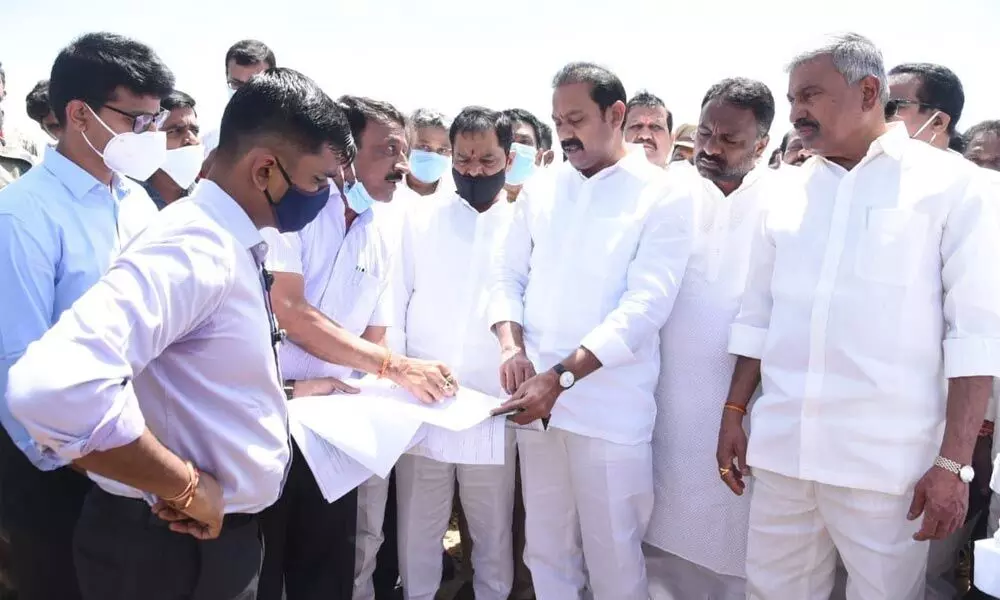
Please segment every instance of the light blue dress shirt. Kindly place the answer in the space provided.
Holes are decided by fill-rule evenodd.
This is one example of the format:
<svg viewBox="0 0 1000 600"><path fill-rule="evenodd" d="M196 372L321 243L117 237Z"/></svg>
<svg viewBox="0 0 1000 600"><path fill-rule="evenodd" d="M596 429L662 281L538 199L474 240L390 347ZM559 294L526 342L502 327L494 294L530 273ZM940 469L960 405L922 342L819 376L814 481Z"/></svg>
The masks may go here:
<svg viewBox="0 0 1000 600"><path fill-rule="evenodd" d="M31 343L39 339L77 299L103 275L122 244L141 231L156 213L156 209L146 192L138 184L116 175L109 188L50 146L46 152L42 163L0 191L0 349L0 391L6 395L8 371ZM0 420L15 444L41 469L50 470L63 465L51 456L41 456L22 425L12 418L5 398L0 404Z"/></svg>

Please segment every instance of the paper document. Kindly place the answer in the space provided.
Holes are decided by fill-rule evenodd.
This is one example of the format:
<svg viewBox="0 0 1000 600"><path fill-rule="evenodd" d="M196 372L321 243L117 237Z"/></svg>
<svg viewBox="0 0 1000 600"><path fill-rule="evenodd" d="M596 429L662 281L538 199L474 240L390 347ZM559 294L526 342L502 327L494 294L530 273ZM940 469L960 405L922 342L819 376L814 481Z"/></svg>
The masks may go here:
<svg viewBox="0 0 1000 600"><path fill-rule="evenodd" d="M326 501L331 503L341 498L372 476L374 473L324 439L295 421L290 421L291 433L317 484Z"/></svg>
<svg viewBox="0 0 1000 600"><path fill-rule="evenodd" d="M384 478L401 455L410 445L422 422L386 402L371 402L370 394L346 394L317 397L296 398L288 403L289 418L324 439L374 473Z"/></svg>
<svg viewBox="0 0 1000 600"><path fill-rule="evenodd" d="M422 422L452 431L461 431L474 426L491 417L490 411L503 404L500 399L460 386L455 395L439 403L425 405L404 389L386 380L365 379L347 382L361 390L360 394L353 397L363 397L368 405L380 405L409 416Z"/></svg>
<svg viewBox="0 0 1000 600"><path fill-rule="evenodd" d="M414 446L408 453L448 463L479 465L502 465L505 461L505 451L506 419L502 417L492 417L471 428L458 432L452 431L436 426L425 425L426 434L421 442Z"/></svg>

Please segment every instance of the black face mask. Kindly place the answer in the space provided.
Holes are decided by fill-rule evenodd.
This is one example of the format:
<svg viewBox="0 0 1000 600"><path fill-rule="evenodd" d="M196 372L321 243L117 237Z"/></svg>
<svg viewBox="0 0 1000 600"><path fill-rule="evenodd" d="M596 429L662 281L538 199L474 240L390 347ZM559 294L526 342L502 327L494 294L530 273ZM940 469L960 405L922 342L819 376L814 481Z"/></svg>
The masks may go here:
<svg viewBox="0 0 1000 600"><path fill-rule="evenodd" d="M503 187L505 182L505 170L501 169L498 173L486 176L467 176L453 168L453 176L457 193L473 207L483 206L492 202Z"/></svg>

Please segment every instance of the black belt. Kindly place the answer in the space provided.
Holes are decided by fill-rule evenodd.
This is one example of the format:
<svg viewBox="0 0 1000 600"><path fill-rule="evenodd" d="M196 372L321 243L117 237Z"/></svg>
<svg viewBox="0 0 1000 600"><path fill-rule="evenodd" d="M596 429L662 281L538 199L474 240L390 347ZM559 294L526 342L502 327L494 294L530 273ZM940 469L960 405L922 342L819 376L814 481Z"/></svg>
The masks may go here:
<svg viewBox="0 0 1000 600"><path fill-rule="evenodd" d="M152 512L151 507L145 500L120 496L108 492L96 486L91 493L95 495L93 499L102 510L112 510L117 519L141 523L147 523L158 526L169 527L169 522L159 518ZM223 529L243 526L249 524L257 519L258 514L236 513L224 515Z"/></svg>

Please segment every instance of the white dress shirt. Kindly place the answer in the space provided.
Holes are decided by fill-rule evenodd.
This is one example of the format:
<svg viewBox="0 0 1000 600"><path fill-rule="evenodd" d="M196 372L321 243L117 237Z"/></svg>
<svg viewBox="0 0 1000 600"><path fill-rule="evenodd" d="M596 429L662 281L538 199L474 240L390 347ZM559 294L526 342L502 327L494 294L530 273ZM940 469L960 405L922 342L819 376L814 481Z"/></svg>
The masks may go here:
<svg viewBox="0 0 1000 600"><path fill-rule="evenodd" d="M279 497L289 457L287 419L260 267L268 247L241 207L212 181L202 181L191 197L172 204L116 258L106 275L84 294L40 340L31 344L21 360L10 371L7 400L13 415L21 421L42 450L68 461L96 451L105 451L131 443L147 428L171 451L214 476L222 486L226 513L262 511ZM103 478L95 478L105 490L122 496L143 497L139 491Z"/></svg>
<svg viewBox="0 0 1000 600"><path fill-rule="evenodd" d="M652 444L655 499L654 509L645 539L648 543L719 574L743 578L751 494L736 497L719 479L715 456L718 430L736 359L726 351L730 326L739 309L749 269L751 248L760 226L761 211L768 203L783 201L782 181L788 178L765 166L753 170L745 176L740 186L726 197L712 181L702 178L691 164L681 161L671 165L671 173L687 173L698 196L696 242L674 307L660 335L661 371L656 393L657 412Z"/></svg>
<svg viewBox="0 0 1000 600"><path fill-rule="evenodd" d="M411 211L403 229L398 281L399 293L405 312L405 344L407 357L444 361L453 369L461 385L498 397L504 396L499 377L501 347L491 332L486 312L489 298L491 260L507 231L514 207L503 198L481 214L455 193L450 195L432 199L418 211Z"/></svg>
<svg viewBox="0 0 1000 600"><path fill-rule="evenodd" d="M644 153L635 152L587 179L567 162L539 174L526 183L514 205L513 221L495 265L488 322L510 321L522 324L527 355L539 372L550 368L581 346L593 353L604 366L562 394L553 408L550 426L620 444L649 443L655 415L654 391L660 367L658 333L669 315L691 251L694 207L691 194L670 195L670 175L646 161Z"/></svg>
<svg viewBox="0 0 1000 600"><path fill-rule="evenodd" d="M790 173L802 179L790 195L771 204L755 246L742 308L731 330L729 350L734 354L762 359L763 396L753 405L748 465L788 476L832 485L896 494L906 493L933 463L943 436L946 400L943 378L1000 375L1000 231L996 214L998 198L988 179L972 163L908 138L905 127L893 125L850 172L818 156Z"/></svg>
<svg viewBox="0 0 1000 600"><path fill-rule="evenodd" d="M380 231L374 224L372 211L368 210L356 217L348 230L346 224L344 199L335 189L330 199L317 217L300 232L281 234L270 228L262 231L271 248L267 264L268 269L277 272L295 273L303 276L305 300L353 335L361 336L368 326L390 326L392 313L386 289L390 283L388 251ZM290 379L301 380L322 377L348 378L352 371L349 367L328 363L312 355L289 340L281 346L280 355L283 374Z"/></svg>

